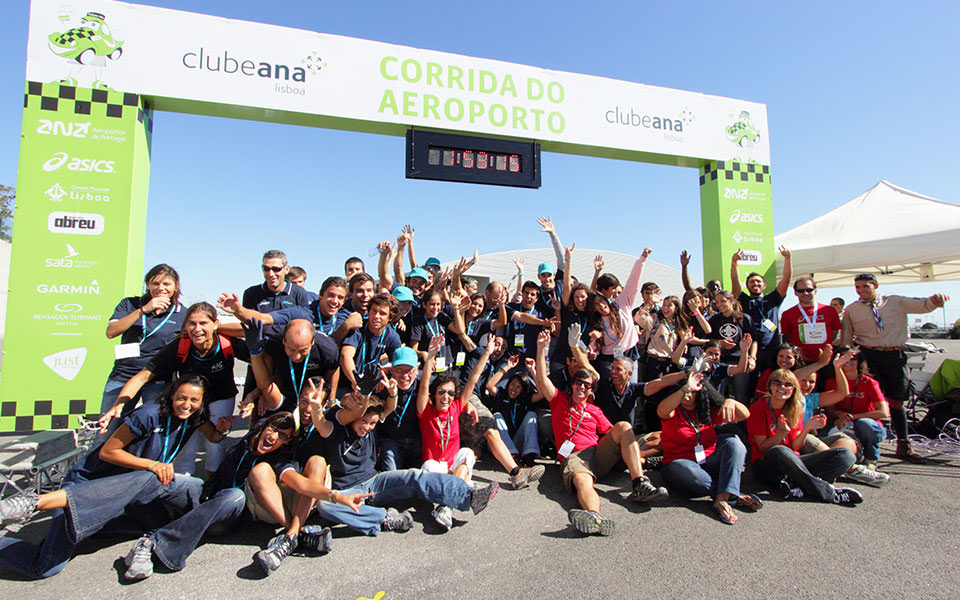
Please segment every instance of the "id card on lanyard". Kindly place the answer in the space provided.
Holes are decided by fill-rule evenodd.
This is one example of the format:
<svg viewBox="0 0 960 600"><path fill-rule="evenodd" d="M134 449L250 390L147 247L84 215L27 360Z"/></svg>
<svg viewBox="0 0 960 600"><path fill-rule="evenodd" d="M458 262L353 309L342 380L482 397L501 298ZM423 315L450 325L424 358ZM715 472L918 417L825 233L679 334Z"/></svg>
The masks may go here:
<svg viewBox="0 0 960 600"><path fill-rule="evenodd" d="M118 360L129 358L138 358L141 354L140 346L145 340L154 334L164 326L171 318L173 314L179 311L179 305L175 305L168 313L166 317L151 331L147 332L147 327L146 314L142 314L141 319L141 338L139 342L120 344L114 347L115 355L115 359Z"/></svg>
<svg viewBox="0 0 960 600"><path fill-rule="evenodd" d="M697 443L694 447L694 451L695 459L698 464L702 464L706 459L705 449L702 444L700 426L699 421L691 418L685 409L678 407L678 410L684 419L696 433Z"/></svg>
<svg viewBox="0 0 960 600"><path fill-rule="evenodd" d="M572 429L566 439L558 450L558 454L562 460L566 459L573 450L575 446L572 439L579 429L586 414L585 406L581 407L579 418L575 428L572 424L573 403L571 399L570 404L570 410L568 414L568 430Z"/></svg>
<svg viewBox="0 0 960 600"><path fill-rule="evenodd" d="M800 334L801 340L804 344L824 344L828 342L827 335L826 324L821 322L817 322L818 312L818 307L815 303L812 319L806 315L806 311L801 307L797 306L805 322L801 324Z"/></svg>

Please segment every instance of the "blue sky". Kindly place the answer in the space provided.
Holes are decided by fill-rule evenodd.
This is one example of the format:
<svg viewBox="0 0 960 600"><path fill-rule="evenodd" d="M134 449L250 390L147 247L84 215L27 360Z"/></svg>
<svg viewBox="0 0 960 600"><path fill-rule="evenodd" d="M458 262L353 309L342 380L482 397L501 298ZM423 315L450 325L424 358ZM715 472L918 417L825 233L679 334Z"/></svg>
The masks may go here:
<svg viewBox="0 0 960 600"><path fill-rule="evenodd" d="M788 3L729 2L722 5L697 2L524 2L486 10L477 3L315 2L232 1L146 1L153 5L733 97L767 104L771 142L775 232L786 231L835 207L883 180L951 202L960 202L954 145L960 134L957 72L959 3L830 2ZM258 264L263 249L278 247L308 270L313 290L327 274L341 273L344 257L365 254L380 239L394 238L404 222L415 226L419 260L433 254L446 261L462 254L546 246L534 219L551 212L565 243L637 254L648 244L655 250L652 259L675 266L682 248L694 252L693 272L700 274L699 190L694 169L543 153L543 186L537 191L403 179L403 138L159 112L155 124L145 266L167 261L181 271L187 300L213 299L219 291L238 291L261 279ZM5 2L8 27L0 69L0 184L15 184L24 75L28 2ZM882 291L921 296L943 290L956 299L947 306L946 319L960 318L960 283L885 286ZM854 300L852 288L838 288L836 294Z"/></svg>

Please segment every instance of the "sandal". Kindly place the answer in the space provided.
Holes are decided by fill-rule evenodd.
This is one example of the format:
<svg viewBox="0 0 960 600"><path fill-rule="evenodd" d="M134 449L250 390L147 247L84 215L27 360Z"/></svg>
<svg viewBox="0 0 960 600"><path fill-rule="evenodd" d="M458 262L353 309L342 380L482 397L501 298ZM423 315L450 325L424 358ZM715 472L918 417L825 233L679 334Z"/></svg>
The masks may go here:
<svg viewBox="0 0 960 600"><path fill-rule="evenodd" d="M721 500L719 504L713 504L712 508L722 522L729 525L735 524L738 520L738 518L728 503Z"/></svg>
<svg viewBox="0 0 960 600"><path fill-rule="evenodd" d="M738 496L733 502L733 506L740 509L755 512L762 508L763 504L762 500L757 495L751 494Z"/></svg>

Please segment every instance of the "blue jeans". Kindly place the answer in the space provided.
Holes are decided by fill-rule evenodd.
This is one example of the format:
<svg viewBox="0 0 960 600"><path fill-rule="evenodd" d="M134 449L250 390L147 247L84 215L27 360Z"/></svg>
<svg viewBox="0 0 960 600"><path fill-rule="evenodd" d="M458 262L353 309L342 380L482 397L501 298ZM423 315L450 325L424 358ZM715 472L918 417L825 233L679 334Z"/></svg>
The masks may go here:
<svg viewBox="0 0 960 600"><path fill-rule="evenodd" d="M380 448L380 471L389 471L408 468L422 463L421 439L417 438L410 438L400 440L379 436L377 440Z"/></svg>
<svg viewBox="0 0 960 600"><path fill-rule="evenodd" d="M318 515L327 520L344 524L366 535L375 536L379 533L386 511L381 507L397 501L409 499L421 499L455 508L462 511L469 509L471 497L471 487L464 481L454 475L428 472L420 469L407 469L397 471L381 472L349 489L338 490L343 493L374 493L359 509L359 513L355 513L352 509L341 504L318 500L316 508Z"/></svg>
<svg viewBox="0 0 960 600"><path fill-rule="evenodd" d="M0 564L31 578L45 578L56 574L64 568L72 556L75 545L101 530L109 522L129 511L147 527L158 526L170 518L157 515L150 505L157 500L177 512L186 512L197 505L202 487L202 480L178 474L169 485L162 485L156 476L148 471L135 471L115 476L74 483L63 488L67 496L67 509L54 511L50 528L41 546L35 546L25 541L7 537L0 537Z"/></svg>
<svg viewBox="0 0 960 600"><path fill-rule="evenodd" d="M714 496L724 491L734 497L739 497L740 491L741 470L746 456L746 448L737 436L725 436L718 439L713 452L701 465L690 459L676 459L665 465L663 473L664 482L669 489L689 497Z"/></svg>
<svg viewBox="0 0 960 600"><path fill-rule="evenodd" d="M874 462L878 459L879 453L879 443L886 439L886 428L877 420L870 418L862 418L856 420L853 424L853 429L862 446L865 461Z"/></svg>
<svg viewBox="0 0 960 600"><path fill-rule="evenodd" d="M151 536L154 545L153 554L168 568L177 572L185 567L186 560L195 549L203 536L209 530L214 536L229 532L232 524L245 512L246 500L243 488L228 488L221 491L189 512L156 531Z"/></svg>
<svg viewBox="0 0 960 600"><path fill-rule="evenodd" d="M511 436L506 422L502 414L498 412L493 414L501 438L511 454L524 456L530 454L540 455L538 436L538 417L534 411L528 411L524 416L516 432Z"/></svg>

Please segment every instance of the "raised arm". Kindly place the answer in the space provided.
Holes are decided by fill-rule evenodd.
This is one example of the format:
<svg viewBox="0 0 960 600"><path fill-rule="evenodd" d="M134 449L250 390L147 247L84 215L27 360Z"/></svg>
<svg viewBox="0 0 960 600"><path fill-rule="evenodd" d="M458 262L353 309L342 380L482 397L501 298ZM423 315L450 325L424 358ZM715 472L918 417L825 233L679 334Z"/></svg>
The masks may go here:
<svg viewBox="0 0 960 600"><path fill-rule="evenodd" d="M490 355L493 353L494 344L488 340L487 344L469 375L464 385L460 396L466 401L470 398L489 360Z"/></svg>
<svg viewBox="0 0 960 600"><path fill-rule="evenodd" d="M518 295L522 293L524 261L522 258L517 258L513 260L518 272L517 275L517 285L516 294Z"/></svg>
<svg viewBox="0 0 960 600"><path fill-rule="evenodd" d="M378 243L378 248L380 252L378 264L378 273L379 281L378 283L380 291L390 292L393 286L394 279L390 274L391 267L397 253L388 240Z"/></svg>
<svg viewBox="0 0 960 600"><path fill-rule="evenodd" d="M848 381L842 370L843 366L847 364L853 360L855 353L851 351L838 355L833 362L836 387L834 390L821 392L819 396L819 405L822 407L832 406L843 400L850 393Z"/></svg>
<svg viewBox="0 0 960 600"><path fill-rule="evenodd" d="M424 363L417 395L417 411L418 415L423 413L430 401L429 394L430 380L434 370L434 364L435 358L442 346L442 339L438 336L434 336L431 340Z"/></svg>
<svg viewBox="0 0 960 600"><path fill-rule="evenodd" d="M730 290L734 297L739 297L742 291L738 268L738 263L744 256L742 250L738 249L733 255L731 261L730 273L731 283L731 288Z"/></svg>
<svg viewBox="0 0 960 600"><path fill-rule="evenodd" d="M407 243L408 239L405 232L407 227L405 227L403 232L397 237L397 250L393 268L395 282L399 285L405 285L405 277L403 273L403 257L404 249Z"/></svg>
<svg viewBox="0 0 960 600"><path fill-rule="evenodd" d="M153 297L139 308L132 311L125 316L119 319L109 321L106 330L106 338L111 339L120 335L125 332L139 320L143 316L148 313L161 313L167 310L170 306L170 299L164 296Z"/></svg>
<svg viewBox="0 0 960 600"><path fill-rule="evenodd" d="M519 364L520 356L519 354L515 354L508 357L506 365L495 370L488 379L485 385L486 392L490 396L496 395L497 391L497 387L503 376ZM488 346L492 346L492 342L488 342Z"/></svg>
<svg viewBox="0 0 960 600"><path fill-rule="evenodd" d="M784 264L781 279L779 280L776 288L781 297L786 297L792 278L792 273L793 269L792 264L791 254L789 250L783 246L780 246L778 250L784 258Z"/></svg>
<svg viewBox="0 0 960 600"><path fill-rule="evenodd" d="M688 266L691 258L689 253L685 250L683 250L680 255L681 273L682 284L685 291L689 291L693 289L690 283L688 270Z"/></svg>
<svg viewBox="0 0 960 600"><path fill-rule="evenodd" d="M594 259L594 274L590 286L590 290L593 292L597 292L597 283L600 276L604 267L604 261L602 255L597 255Z"/></svg>
<svg viewBox="0 0 960 600"><path fill-rule="evenodd" d="M550 215L545 216L547 217L541 217L536 220L541 227L541 231L546 233L549 235L553 249L555 253L557 264L563 264L564 260L564 253L562 245L557 234Z"/></svg>
<svg viewBox="0 0 960 600"><path fill-rule="evenodd" d="M645 262L652 251L650 247L645 247L641 255L635 263L629 275L622 292L616 299L621 309L629 312L632 308L636 297L640 289L641 280Z"/></svg>
<svg viewBox="0 0 960 600"><path fill-rule="evenodd" d="M694 395L702 389L703 381L703 374L690 371L686 376L686 381L684 385L672 393L659 403L657 410L657 415L663 420L668 420L674 417L675 411L686 395Z"/></svg>
<svg viewBox="0 0 960 600"><path fill-rule="evenodd" d="M556 394L556 388L548 376L549 372L546 362L546 356L551 337L549 331L541 331L538 336L537 341L536 366L535 375L538 389L548 401L552 400Z"/></svg>
<svg viewBox="0 0 960 600"><path fill-rule="evenodd" d="M418 267L415 255L413 239L414 239L415 231L410 225L405 225L404 230L404 234L407 239L407 247L409 260L411 269Z"/></svg>

